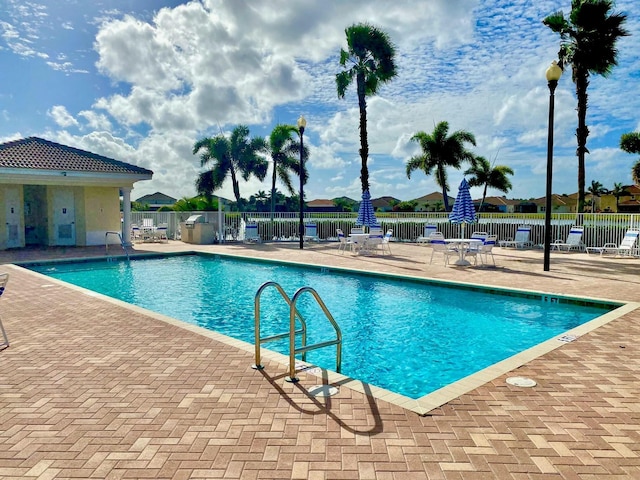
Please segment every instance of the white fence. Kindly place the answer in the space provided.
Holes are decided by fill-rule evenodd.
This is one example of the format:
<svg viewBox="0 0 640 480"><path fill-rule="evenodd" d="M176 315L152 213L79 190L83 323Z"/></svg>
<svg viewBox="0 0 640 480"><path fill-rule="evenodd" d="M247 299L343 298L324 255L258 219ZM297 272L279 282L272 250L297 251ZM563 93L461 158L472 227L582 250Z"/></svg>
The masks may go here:
<svg viewBox="0 0 640 480"><path fill-rule="evenodd" d="M628 228L640 228L640 214L588 213L590 214L552 214L551 229L551 241L558 239L565 241L572 225L581 225L585 227L583 242L588 246L601 246L605 243L619 244ZM238 241L242 234L241 221L257 223L260 237L265 241L292 240L298 238L299 226L299 212L274 213L252 212L223 212L220 216L223 223L223 242ZM463 225L451 224L446 213L413 212L415 213L380 213L376 215L384 231L392 229L394 241L412 242L423 233L425 224L435 224L445 237L461 237ZM499 240L513 237L518 225L532 225L531 238L535 244L542 244L544 239L544 214L524 214L480 213L476 223L464 226L465 232L482 231L497 235ZM132 212L132 224L143 225L143 219L152 219L155 226L165 222L168 226L168 235L170 239L180 239L180 224L190 216L196 214L204 216L206 222L213 223L215 232L221 231L218 225L219 212ZM333 213L305 213L303 221L316 223L318 236L324 240L336 240L336 228L347 232L356 224L357 212ZM217 233L215 239L220 240Z"/></svg>

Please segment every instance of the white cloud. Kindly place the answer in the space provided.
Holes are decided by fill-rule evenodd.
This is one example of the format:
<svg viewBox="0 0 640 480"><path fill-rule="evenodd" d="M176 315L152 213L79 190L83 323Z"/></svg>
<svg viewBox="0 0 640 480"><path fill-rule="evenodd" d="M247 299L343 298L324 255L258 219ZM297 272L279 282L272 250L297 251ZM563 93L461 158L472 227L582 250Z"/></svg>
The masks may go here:
<svg viewBox="0 0 640 480"><path fill-rule="evenodd" d="M52 107L50 111L46 113L55 121L58 126L65 128L72 126L77 126L78 124L77 120L68 112L64 106L60 105L57 105Z"/></svg>

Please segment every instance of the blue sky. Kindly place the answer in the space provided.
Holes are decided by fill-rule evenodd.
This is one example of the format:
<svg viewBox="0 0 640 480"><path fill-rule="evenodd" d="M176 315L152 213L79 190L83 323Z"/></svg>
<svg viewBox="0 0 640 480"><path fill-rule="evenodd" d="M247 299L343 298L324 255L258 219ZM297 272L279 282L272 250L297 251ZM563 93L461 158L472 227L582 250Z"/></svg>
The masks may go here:
<svg viewBox="0 0 640 480"><path fill-rule="evenodd" d="M277 122L294 124L301 113L308 119L305 141L311 150L306 198L360 197L358 113L355 89L351 89L343 100L336 97L335 82L340 48L346 46L343 29L354 23L367 21L387 31L397 48L398 77L368 101L371 196L391 195L405 201L439 190L432 178L418 171L406 178L405 162L418 151L410 138L417 131L431 132L437 122L448 120L451 130L466 129L477 137L476 153L514 170L512 198L542 197L545 192L548 92L544 72L558 52L559 38L540 22L547 15L558 10L569 11L571 0L396 0L305 1L209 0L186 2L162 0L58 0L34 1L0 0L0 142L36 135L154 170L154 180L136 183L132 198L159 191L178 198L195 194L194 182L200 169L198 158L190 153L195 140L247 123L253 135L267 136ZM615 9L628 15L626 29L632 34L619 42L619 64L608 79L593 76L589 87L587 185L595 180L612 189L614 182L632 183L630 171L637 158L618 149L620 134L640 129L640 20L632 8L637 0L619 0ZM577 160L575 156L576 99L568 70L556 90L554 173L553 192L570 194L577 190ZM240 186L243 198L270 187L269 183L252 179ZM463 171L449 171L451 197L456 195ZM233 199L230 183L218 193ZM480 189L472 189L474 199L482 195Z"/></svg>

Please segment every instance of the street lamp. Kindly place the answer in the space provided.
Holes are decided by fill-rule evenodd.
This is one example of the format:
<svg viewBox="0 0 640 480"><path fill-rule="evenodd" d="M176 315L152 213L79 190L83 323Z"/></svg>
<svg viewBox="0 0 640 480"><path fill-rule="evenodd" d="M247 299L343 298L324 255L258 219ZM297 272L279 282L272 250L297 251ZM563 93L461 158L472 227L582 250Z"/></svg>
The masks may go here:
<svg viewBox="0 0 640 480"><path fill-rule="evenodd" d="M300 172L299 176L300 180L299 199L299 243L299 248L303 250L304 236L304 193L303 189L304 173L304 162L303 151L304 153L303 137L307 121L301 114L297 121L300 137Z"/></svg>
<svg viewBox="0 0 640 480"><path fill-rule="evenodd" d="M553 153L553 133L554 111L554 93L560 78L562 74L562 70L555 60L546 71L546 76L550 93L549 102L548 137L547 154L546 196L545 213L544 250L544 271L549 271L550 257L551 231L552 190L552 175Z"/></svg>

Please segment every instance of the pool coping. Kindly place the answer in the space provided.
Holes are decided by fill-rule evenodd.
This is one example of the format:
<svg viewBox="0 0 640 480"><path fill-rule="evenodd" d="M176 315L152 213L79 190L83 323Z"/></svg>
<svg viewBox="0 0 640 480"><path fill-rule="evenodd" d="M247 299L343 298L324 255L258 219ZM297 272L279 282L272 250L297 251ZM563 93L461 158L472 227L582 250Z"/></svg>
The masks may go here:
<svg viewBox="0 0 640 480"><path fill-rule="evenodd" d="M512 356L417 399L413 399L321 367L299 361L295 361L300 371L334 385L343 386L368 396L385 401L423 416L435 409L529 362L570 342L579 340L580 337L640 307L640 302L636 302L559 294L543 291L505 288L475 283L417 277L401 274L377 272L368 270L253 257L217 252L184 251L168 253L149 253L130 255L131 258L160 258L174 256L194 255L216 257L226 257L243 260L321 269L406 280L437 285L454 286L508 294L512 292L519 295L548 296L577 301L586 301L598 304L619 305L615 309L546 341ZM253 354L256 348L253 344L232 338L223 334L157 313L48 276L22 266L27 265L104 261L104 258L89 258L83 257L48 260L25 261L9 265L62 286L147 316ZM288 369L289 356L261 348L261 357L283 364ZM124 255L110 257L118 260L127 259Z"/></svg>

